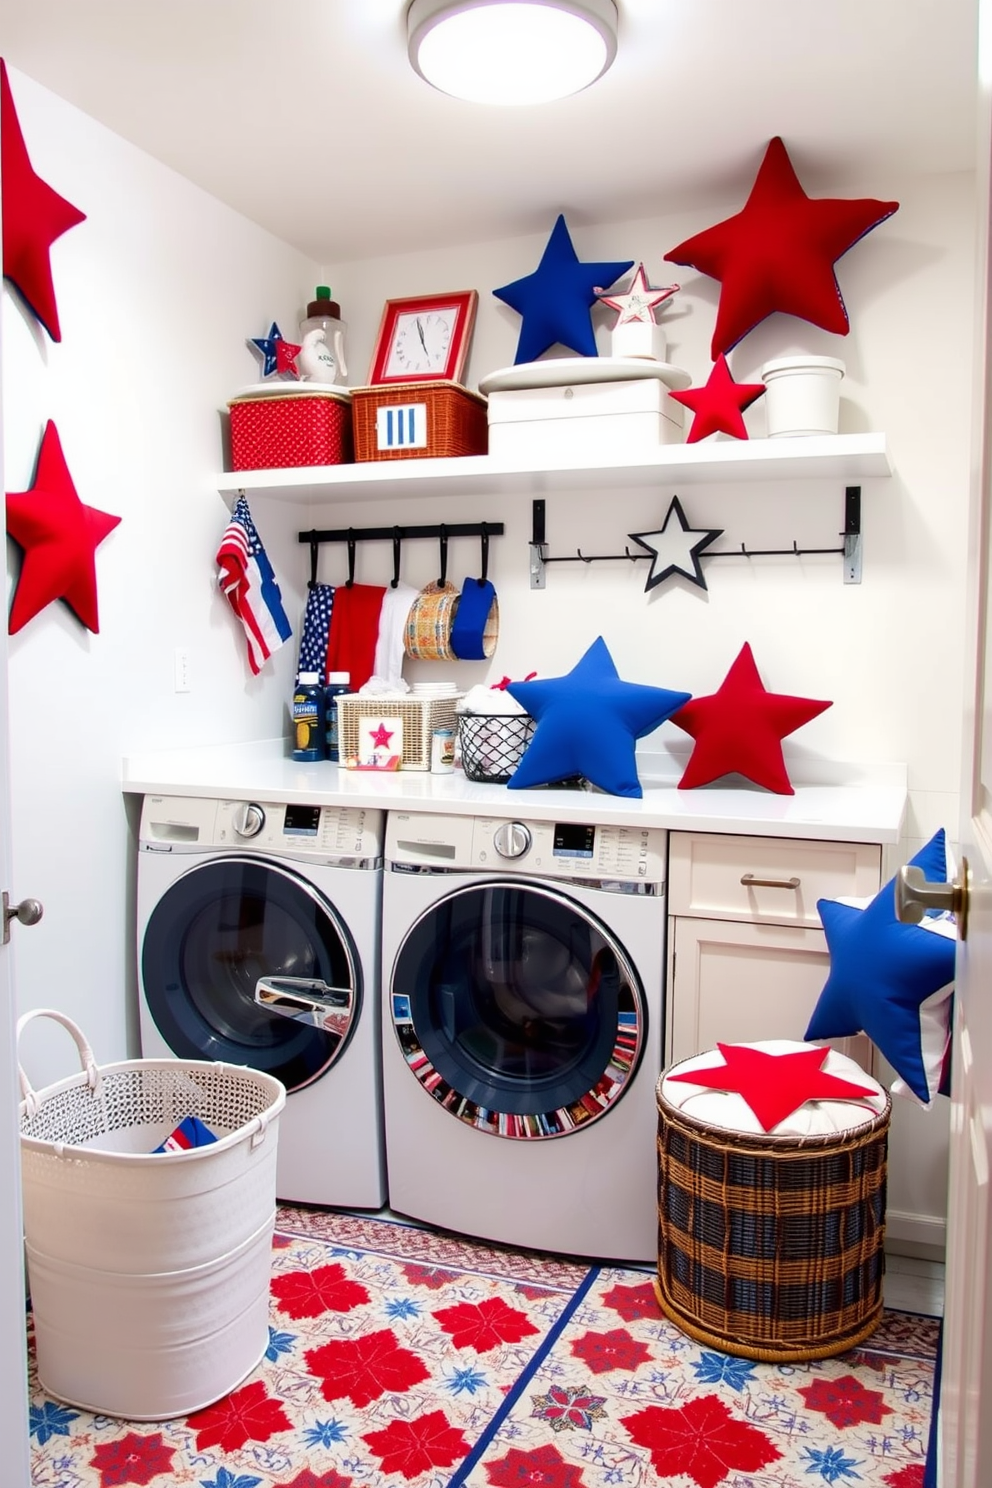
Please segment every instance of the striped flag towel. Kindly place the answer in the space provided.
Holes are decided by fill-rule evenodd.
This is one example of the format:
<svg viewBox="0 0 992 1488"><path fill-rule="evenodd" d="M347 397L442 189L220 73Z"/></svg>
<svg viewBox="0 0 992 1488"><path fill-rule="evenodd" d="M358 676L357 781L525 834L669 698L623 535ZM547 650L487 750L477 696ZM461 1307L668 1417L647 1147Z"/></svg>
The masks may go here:
<svg viewBox="0 0 992 1488"><path fill-rule="evenodd" d="M244 629L247 641L248 660L252 673L257 675L265 661L292 636L291 627L282 604L281 594L270 563L253 522L247 500L243 494L238 497L215 558L220 569L219 583Z"/></svg>

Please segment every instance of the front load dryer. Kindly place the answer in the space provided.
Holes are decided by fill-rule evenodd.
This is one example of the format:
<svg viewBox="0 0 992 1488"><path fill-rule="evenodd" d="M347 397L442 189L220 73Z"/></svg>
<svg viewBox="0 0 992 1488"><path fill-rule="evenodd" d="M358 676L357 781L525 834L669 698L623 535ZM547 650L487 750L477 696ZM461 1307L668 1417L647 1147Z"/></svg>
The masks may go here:
<svg viewBox="0 0 992 1488"><path fill-rule="evenodd" d="M430 1224L492 1241L553 1252L644 1263L657 1261L656 1088L663 1048L666 833L658 829L389 812L383 890L383 1079L391 1209Z"/></svg>
<svg viewBox="0 0 992 1488"><path fill-rule="evenodd" d="M137 938L142 1055L214 1060L251 1066L280 1078L288 1090L278 1138L277 1193L282 1201L352 1208L380 1208L387 1200L381 1090L379 957L384 813L360 808L148 795L142 805L137 872Z"/></svg>

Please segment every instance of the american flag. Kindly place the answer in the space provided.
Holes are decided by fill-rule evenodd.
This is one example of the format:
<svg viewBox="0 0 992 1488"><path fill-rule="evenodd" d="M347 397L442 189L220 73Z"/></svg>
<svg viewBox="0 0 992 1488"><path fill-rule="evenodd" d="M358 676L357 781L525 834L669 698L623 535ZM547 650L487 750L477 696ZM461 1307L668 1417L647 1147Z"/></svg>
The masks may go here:
<svg viewBox="0 0 992 1488"><path fill-rule="evenodd" d="M282 604L281 594L271 566L252 519L246 497L242 493L236 501L230 522L223 535L215 558L220 569L219 584L246 632L249 667L257 675L265 661L292 636L291 627Z"/></svg>

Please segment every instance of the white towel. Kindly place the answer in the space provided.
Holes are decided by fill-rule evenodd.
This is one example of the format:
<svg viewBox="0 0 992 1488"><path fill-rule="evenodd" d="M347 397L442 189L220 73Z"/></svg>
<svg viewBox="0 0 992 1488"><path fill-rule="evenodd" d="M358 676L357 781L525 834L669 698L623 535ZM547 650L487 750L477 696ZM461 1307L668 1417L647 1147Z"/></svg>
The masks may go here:
<svg viewBox="0 0 992 1488"><path fill-rule="evenodd" d="M412 605L418 594L418 589L401 581L395 589L387 584L381 608L373 671L376 677L393 684L401 680L406 622Z"/></svg>

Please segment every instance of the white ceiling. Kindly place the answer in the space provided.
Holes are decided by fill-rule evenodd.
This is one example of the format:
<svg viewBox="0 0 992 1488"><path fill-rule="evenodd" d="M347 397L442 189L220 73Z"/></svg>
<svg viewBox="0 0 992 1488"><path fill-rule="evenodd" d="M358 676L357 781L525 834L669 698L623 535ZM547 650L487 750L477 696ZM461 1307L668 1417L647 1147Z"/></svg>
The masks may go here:
<svg viewBox="0 0 992 1488"><path fill-rule="evenodd" d="M561 210L571 225L663 215L669 209L744 199L769 138L780 133L807 192L887 196L905 173L971 170L974 163L977 0L620 0L619 54L611 71L591 89L559 103L498 110L460 102L432 90L407 64L403 0L0 0L0 53L5 60L321 263L546 231Z"/></svg>

